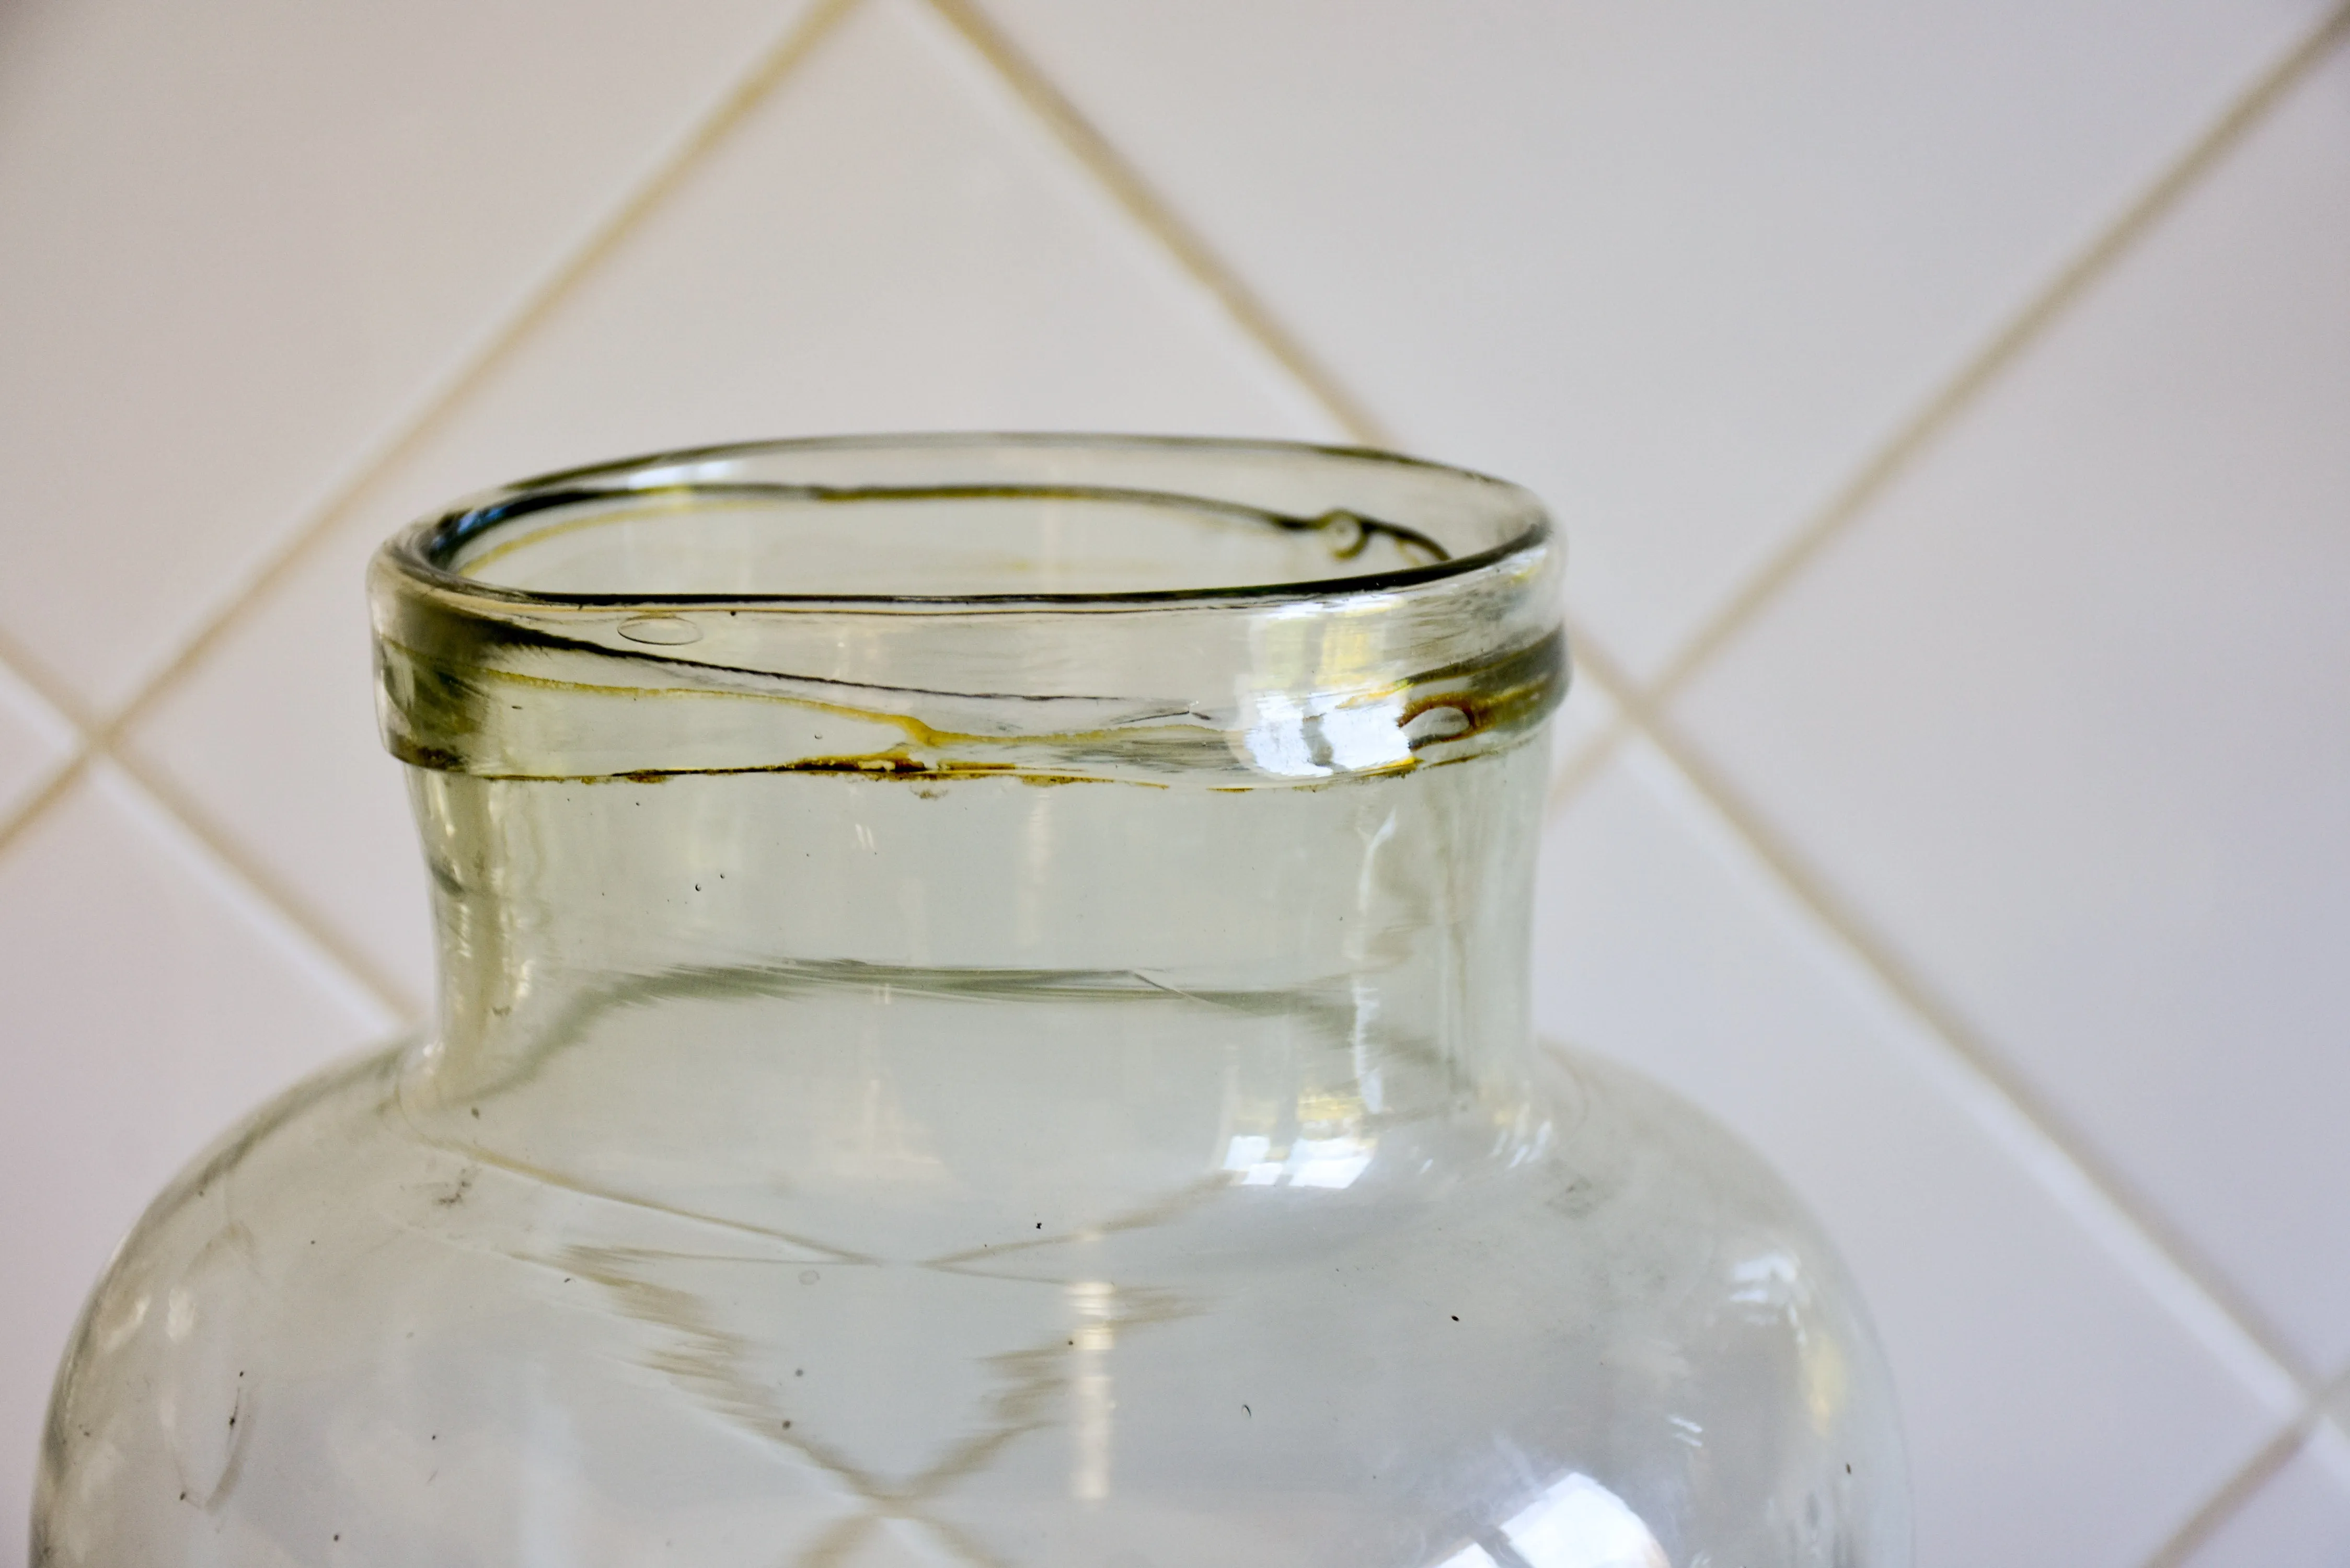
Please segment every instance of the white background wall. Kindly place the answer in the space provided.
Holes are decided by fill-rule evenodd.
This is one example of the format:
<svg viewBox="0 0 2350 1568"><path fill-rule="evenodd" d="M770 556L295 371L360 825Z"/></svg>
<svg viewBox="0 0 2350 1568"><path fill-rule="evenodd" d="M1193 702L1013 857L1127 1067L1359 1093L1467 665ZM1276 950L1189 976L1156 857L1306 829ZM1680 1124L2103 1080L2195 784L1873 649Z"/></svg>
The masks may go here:
<svg viewBox="0 0 2350 1568"><path fill-rule="evenodd" d="M1231 431L1388 442L1532 483L1566 524L1582 660L1544 860L1537 997L1545 1026L1660 1075L1756 1141L1809 1197L1860 1274L1891 1350L1911 1431L1925 1568L2350 1563L2350 25L2319 0L1779 0L1772 5L1502 0L408 0L391 6L274 0L0 0L0 1541L19 1541L40 1407L78 1298L148 1195L220 1124L294 1074L417 1017L430 981L421 873L394 769L373 740L359 569L373 541L438 500L524 472L673 443L878 428L982 426Z"/></svg>

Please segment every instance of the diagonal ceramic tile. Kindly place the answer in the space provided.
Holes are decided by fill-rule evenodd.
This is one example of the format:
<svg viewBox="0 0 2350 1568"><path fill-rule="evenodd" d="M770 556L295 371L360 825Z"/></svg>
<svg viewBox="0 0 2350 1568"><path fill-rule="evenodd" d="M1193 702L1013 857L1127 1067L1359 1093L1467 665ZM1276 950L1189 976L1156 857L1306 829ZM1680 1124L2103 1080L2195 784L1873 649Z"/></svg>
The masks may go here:
<svg viewBox="0 0 2350 1568"><path fill-rule="evenodd" d="M2350 1000L2350 47L2314 74L1850 534L1802 576L1690 691L1679 719L1757 811L1936 992L2217 1266L2321 1375L2350 1356L2350 1054L2343 1049Z"/></svg>
<svg viewBox="0 0 2350 1568"><path fill-rule="evenodd" d="M232 840L263 867L299 918L331 929L348 950L363 953L410 1017L421 1017L432 988L432 931L427 875L412 826L402 772L377 739L370 641L362 576L376 529L360 524L332 534L234 626L120 744L132 760L153 772L179 805Z"/></svg>
<svg viewBox="0 0 2350 1568"><path fill-rule="evenodd" d="M1620 708L1599 683L1579 670L1575 673L1566 700L1553 719L1551 732L1551 764L1554 788L1570 787L1591 766L1596 755L1595 749L1610 733L1622 716Z"/></svg>
<svg viewBox="0 0 2350 1568"><path fill-rule="evenodd" d="M2184 1561L2183 1568L2279 1568L2284 1564L2328 1564L2350 1563L2350 1445L2338 1428L2327 1421L2277 1474L2270 1479Z"/></svg>
<svg viewBox="0 0 2350 1568"><path fill-rule="evenodd" d="M1065 158L979 60L925 9L875 0L853 16L469 398L134 732L130 745L324 919L421 998L430 983L421 875L394 767L375 742L359 572L373 544L398 524L458 493L527 472L666 445L860 428L1055 427L1336 434L1288 379Z"/></svg>
<svg viewBox="0 0 2350 1568"><path fill-rule="evenodd" d="M11 670L0 664L0 824L4 824L72 754L75 738L74 726Z"/></svg>
<svg viewBox="0 0 2350 1568"><path fill-rule="evenodd" d="M238 1116L332 1055L380 1035L389 1022L368 998L220 868L137 789L103 765L79 781L58 808L41 816L0 862L0 995L7 998L7 1092L0 1105L0 1540L23 1541L35 1448L52 1373L81 1301L116 1242L171 1174Z"/></svg>
<svg viewBox="0 0 2350 1568"><path fill-rule="evenodd" d="M1839 0L1762 7L1597 3L1471 6L1263 0L985 0L988 11L1315 354L1410 446L1530 483L1555 504L1578 551L1573 597L1586 619L1634 674L1650 674L1978 344L2322 12L2322 0L2183 0L2151 16L2121 0L1878 7Z"/></svg>
<svg viewBox="0 0 2350 1568"><path fill-rule="evenodd" d="M513 306L801 10L800 0L719 0L679 8L514 0L319 7L284 0L235 0L193 11L159 0L33 1L0 8L0 457L11 565L0 577L0 624L92 707L111 707L172 651L369 446Z"/></svg>
<svg viewBox="0 0 2350 1568"><path fill-rule="evenodd" d="M1887 995L1832 934L1814 923L1659 754L1643 743L1626 748L1551 827L1542 861L1536 936L1536 1019L1545 1032L1642 1067L1756 1145L1804 1197L1854 1270L1888 1348L1909 1438L1921 1568L2023 1563L2134 1568L2290 1416L2299 1398L2292 1385L2073 1180L2060 1160Z"/></svg>

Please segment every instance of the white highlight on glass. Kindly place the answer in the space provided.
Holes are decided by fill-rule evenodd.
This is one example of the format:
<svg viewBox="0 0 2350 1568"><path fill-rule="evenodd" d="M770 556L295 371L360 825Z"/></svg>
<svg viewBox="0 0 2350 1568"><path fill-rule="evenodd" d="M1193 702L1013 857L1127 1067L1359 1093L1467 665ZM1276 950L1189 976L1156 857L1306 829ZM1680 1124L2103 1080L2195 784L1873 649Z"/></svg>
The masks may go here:
<svg viewBox="0 0 2350 1568"><path fill-rule="evenodd" d="M1729 1272L1736 1288L1729 1298L1737 1303L1776 1309L1791 1302L1802 1303L1810 1293L1797 1260L1783 1251L1772 1251L1738 1262Z"/></svg>
<svg viewBox="0 0 2350 1568"><path fill-rule="evenodd" d="M1075 1363L1071 1378L1073 1450L1069 1494L1079 1501L1099 1501L1109 1493L1114 1401L1107 1355L1114 1344L1115 1289L1108 1282L1074 1282L1066 1287L1076 1324L1072 1339Z"/></svg>
<svg viewBox="0 0 2350 1568"><path fill-rule="evenodd" d="M1472 1542L1438 1565L1434 1568L1499 1568L1493 1558L1482 1547Z"/></svg>
<svg viewBox="0 0 2350 1568"><path fill-rule="evenodd" d="M1235 1135L1230 1141L1222 1168L1239 1175L1242 1186L1271 1186L1285 1182L1293 1187L1334 1189L1348 1187L1368 1168L1375 1147L1375 1141L1347 1135L1323 1139L1301 1138L1294 1143L1283 1159L1270 1159L1271 1140L1261 1135Z"/></svg>
<svg viewBox="0 0 2350 1568"><path fill-rule="evenodd" d="M1302 704L1289 693L1267 692L1255 698L1260 721L1247 731L1243 741L1253 763L1267 773L1292 777L1326 776L1336 771L1375 769L1406 763L1411 756L1410 742L1402 726L1403 698L1392 692L1367 701L1346 701L1338 693L1315 693ZM1316 760L1317 751L1328 759L1326 764Z"/></svg>
<svg viewBox="0 0 2350 1568"><path fill-rule="evenodd" d="M1371 703L1330 709L1319 714L1320 730L1334 764L1349 769L1367 769L1396 764L1410 759L1410 744L1401 727L1402 698L1392 694Z"/></svg>
<svg viewBox="0 0 2350 1568"><path fill-rule="evenodd" d="M1661 1546L1641 1519L1620 1498L1591 1478L1576 1471L1554 1483L1542 1496L1503 1525L1502 1535L1530 1568L1670 1568Z"/></svg>

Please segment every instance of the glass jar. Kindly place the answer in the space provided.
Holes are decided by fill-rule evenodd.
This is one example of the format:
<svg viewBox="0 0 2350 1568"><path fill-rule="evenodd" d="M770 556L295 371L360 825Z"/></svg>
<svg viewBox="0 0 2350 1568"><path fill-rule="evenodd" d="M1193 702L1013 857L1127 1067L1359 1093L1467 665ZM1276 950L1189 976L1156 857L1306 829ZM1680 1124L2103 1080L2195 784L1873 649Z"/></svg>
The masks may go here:
<svg viewBox="0 0 2350 1568"><path fill-rule="evenodd" d="M419 1043L325 1071L226 1136L156 1201L99 1283L58 1379L35 1503L36 1564L1065 1564L1076 1568L1892 1568L1908 1562L1905 1475L1886 1376L1850 1287L1783 1188L1719 1130L1623 1070L1535 1045L1528 1023L1530 878L1546 781L1545 720L1565 685L1555 538L1530 496L1492 480L1379 454L1253 442L921 436L691 452L548 477L476 500L395 537L371 570L384 733L409 772L434 888L441 976L436 1022Z"/></svg>

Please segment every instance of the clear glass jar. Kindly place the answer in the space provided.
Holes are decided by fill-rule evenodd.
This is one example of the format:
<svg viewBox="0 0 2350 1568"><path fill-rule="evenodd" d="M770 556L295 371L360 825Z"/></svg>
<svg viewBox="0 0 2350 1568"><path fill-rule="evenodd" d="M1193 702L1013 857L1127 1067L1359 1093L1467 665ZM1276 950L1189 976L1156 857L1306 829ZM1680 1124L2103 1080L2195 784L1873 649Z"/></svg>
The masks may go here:
<svg viewBox="0 0 2350 1568"><path fill-rule="evenodd" d="M1065 1564L1076 1568L1896 1568L1908 1560L1904 1470L1886 1376L1850 1287L1781 1185L1713 1127L1620 1069L1535 1046L1528 1024L1530 877L1547 770L1544 727L1565 681L1553 535L1529 496L1498 482L1378 454L1262 443L935 436L713 449L553 476L477 500L394 538L371 574L385 734L410 774L436 892L442 994L426 1038L312 1078L228 1135L156 1201L98 1287L57 1383L36 1502L36 1564Z"/></svg>

